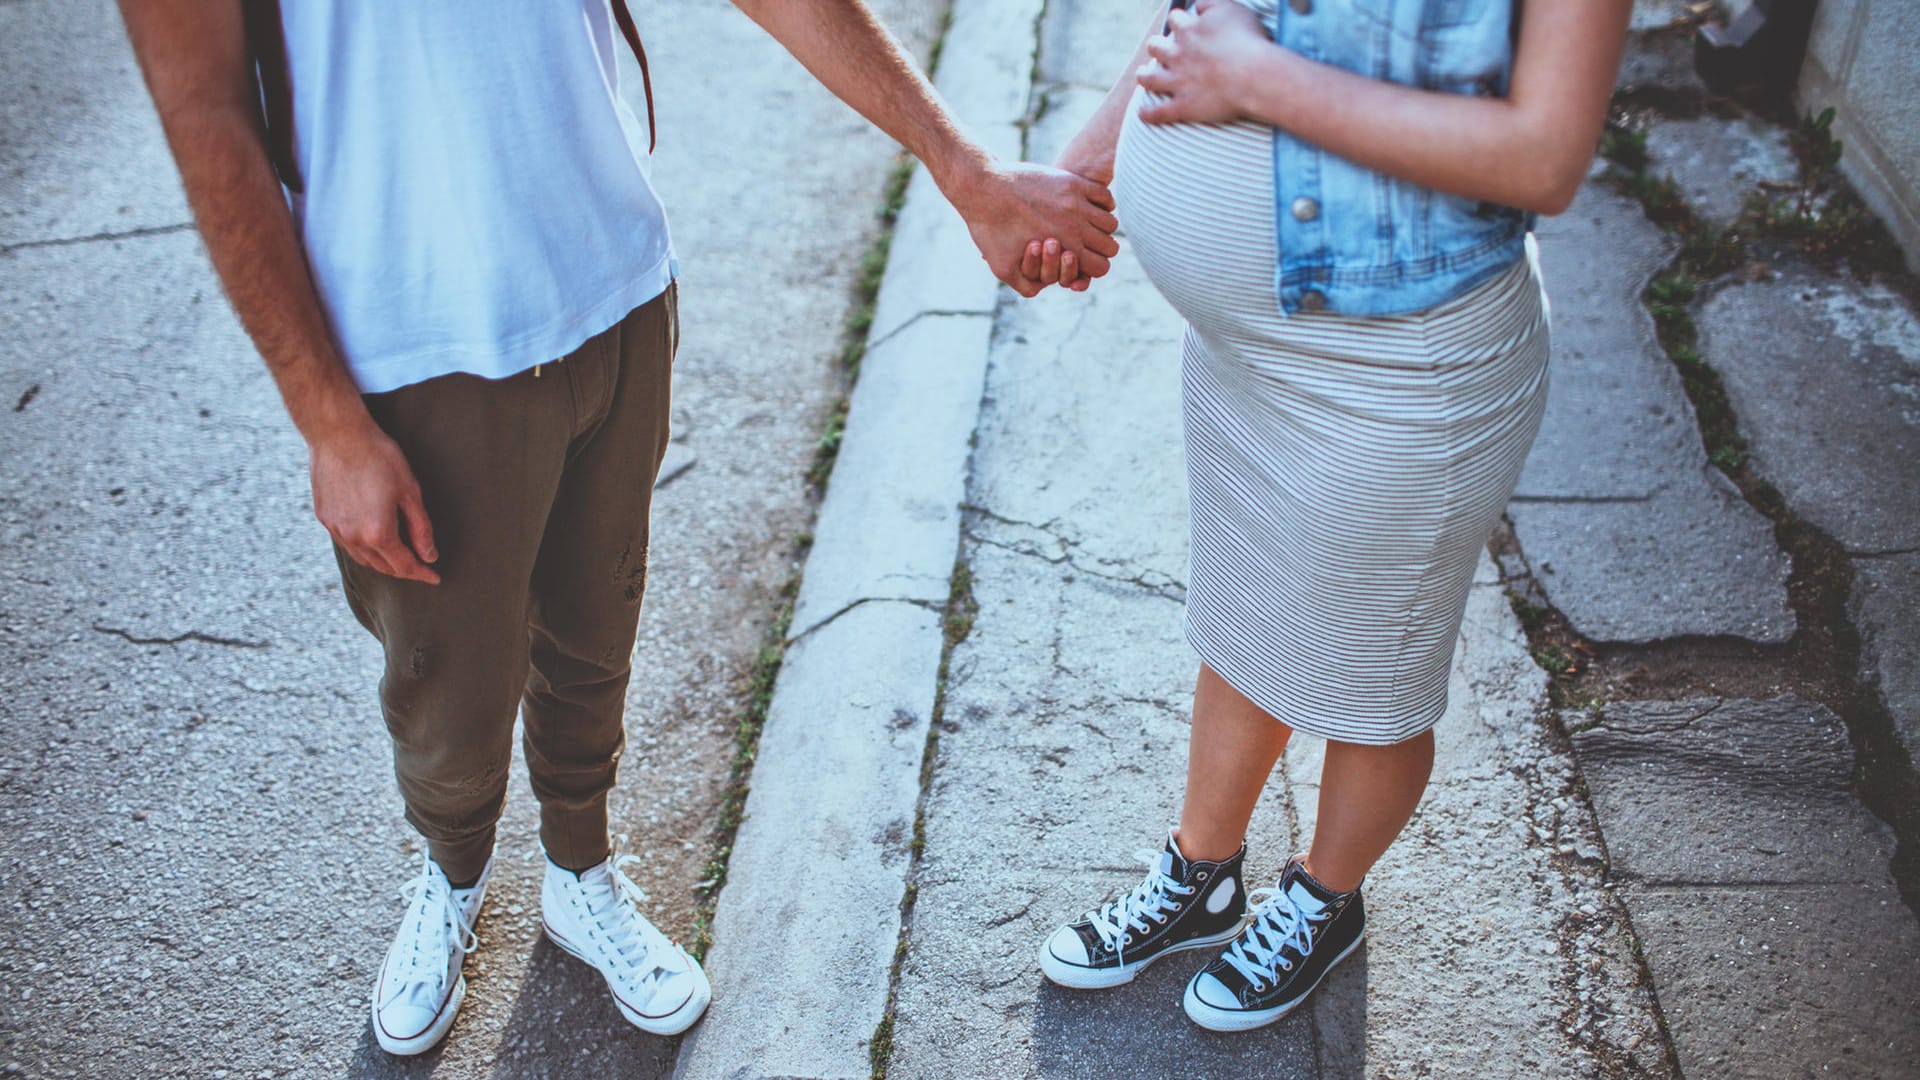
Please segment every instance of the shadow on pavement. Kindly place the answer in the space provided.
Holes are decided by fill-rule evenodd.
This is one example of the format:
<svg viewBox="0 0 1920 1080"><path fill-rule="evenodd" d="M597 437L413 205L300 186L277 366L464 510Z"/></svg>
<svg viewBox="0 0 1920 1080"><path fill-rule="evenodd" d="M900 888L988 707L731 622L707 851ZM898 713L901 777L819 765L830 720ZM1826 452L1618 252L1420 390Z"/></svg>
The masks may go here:
<svg viewBox="0 0 1920 1080"><path fill-rule="evenodd" d="M1210 953L1173 956L1147 969L1129 985L1106 991L1074 991L1041 980L1035 993L1034 1058L1041 1076L1067 1078L1097 1075L1111 1079L1180 1077L1359 1078L1364 1076L1366 1017L1366 952L1364 948L1329 974L1307 1008L1260 1030L1233 1034L1214 1033L1199 1027L1186 1018L1180 1003L1187 980L1206 963Z"/></svg>
<svg viewBox="0 0 1920 1080"><path fill-rule="evenodd" d="M1327 975L1311 1000L1307 1011L1316 1028L1319 1041L1319 1076L1327 1080L1363 1080L1366 1074L1367 996L1369 986L1368 969L1369 946L1364 945Z"/></svg>
<svg viewBox="0 0 1920 1080"><path fill-rule="evenodd" d="M620 1077L624 1080L663 1080L672 1074L679 1040L651 1035L632 1026L617 1010L602 978L587 965L560 951L542 936L535 942L519 994L486 1073L504 1080L566 1080L589 1077ZM461 1037L461 1021L442 1045L414 1059L395 1058L380 1049L368 1027L349 1070L349 1076L371 1080L435 1075L446 1048Z"/></svg>

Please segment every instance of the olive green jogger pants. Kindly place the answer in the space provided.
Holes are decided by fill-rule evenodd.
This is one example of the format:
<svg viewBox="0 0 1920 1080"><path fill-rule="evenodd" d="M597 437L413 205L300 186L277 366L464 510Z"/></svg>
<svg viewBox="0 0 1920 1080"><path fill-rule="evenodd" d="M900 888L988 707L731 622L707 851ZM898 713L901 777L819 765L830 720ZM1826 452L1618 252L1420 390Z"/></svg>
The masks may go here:
<svg viewBox="0 0 1920 1080"><path fill-rule="evenodd" d="M516 711L524 717L524 753L541 810L541 838L551 860L570 869L585 869L609 854L607 799L625 743L623 708L646 573L651 489L668 442L671 367L678 336L675 286L561 360L497 381L458 373L365 398L376 422L398 443L416 473L438 550L439 585L397 580L362 566L336 551L354 615L380 640L386 657L380 696L408 821L426 838L431 856L455 883L477 877L489 856L505 799Z"/></svg>

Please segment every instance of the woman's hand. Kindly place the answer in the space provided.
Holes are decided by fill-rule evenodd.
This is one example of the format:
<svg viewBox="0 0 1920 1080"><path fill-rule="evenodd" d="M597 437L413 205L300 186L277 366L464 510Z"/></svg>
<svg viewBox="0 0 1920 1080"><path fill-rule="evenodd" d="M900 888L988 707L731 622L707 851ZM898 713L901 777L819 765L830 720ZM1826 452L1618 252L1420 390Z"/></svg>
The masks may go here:
<svg viewBox="0 0 1920 1080"><path fill-rule="evenodd" d="M1041 285L1056 284L1072 291L1086 291L1093 279L1082 271L1073 252L1064 250L1058 239L1050 237L1044 240L1030 241L1024 253L1020 267L1022 274Z"/></svg>
<svg viewBox="0 0 1920 1080"><path fill-rule="evenodd" d="M1138 85L1169 100L1141 109L1140 118L1149 123L1219 123L1237 120L1247 115L1246 92L1258 77L1261 62L1274 48L1263 25L1250 9L1232 0L1202 0L1191 10L1170 11L1167 35L1148 39L1146 47L1152 61L1138 69Z"/></svg>

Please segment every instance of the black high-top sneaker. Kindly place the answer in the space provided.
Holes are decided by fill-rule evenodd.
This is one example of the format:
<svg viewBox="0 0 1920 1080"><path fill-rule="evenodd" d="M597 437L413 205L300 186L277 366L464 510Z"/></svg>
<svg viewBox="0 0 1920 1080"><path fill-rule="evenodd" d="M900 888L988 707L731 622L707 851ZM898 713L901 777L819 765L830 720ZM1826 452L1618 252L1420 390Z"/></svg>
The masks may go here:
<svg viewBox="0 0 1920 1080"><path fill-rule="evenodd" d="M1105 988L1125 984L1154 960L1177 951L1215 947L1233 939L1244 916L1246 897L1240 874L1245 848L1219 862L1187 861L1170 834L1164 850L1157 855L1146 851L1138 853L1150 868L1146 879L1125 896L1104 905L1057 929L1043 944L1038 957L1043 974L1058 985L1082 989Z"/></svg>
<svg viewBox="0 0 1920 1080"><path fill-rule="evenodd" d="M1247 926L1220 957L1193 977L1184 994L1184 1009L1194 1022L1213 1031L1243 1031L1272 1023L1301 1004L1333 966L1359 948L1365 938L1365 915L1360 889L1338 894L1317 881L1304 869L1304 856L1296 856L1288 863L1277 888L1256 890L1251 898L1257 905Z"/></svg>

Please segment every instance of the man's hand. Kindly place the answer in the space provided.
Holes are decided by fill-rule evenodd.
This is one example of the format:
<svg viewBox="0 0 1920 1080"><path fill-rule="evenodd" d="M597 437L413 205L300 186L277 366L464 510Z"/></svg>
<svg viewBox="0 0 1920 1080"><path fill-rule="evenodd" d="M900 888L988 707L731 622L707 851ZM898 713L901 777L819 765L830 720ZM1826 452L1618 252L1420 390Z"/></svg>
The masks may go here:
<svg viewBox="0 0 1920 1080"><path fill-rule="evenodd" d="M950 196L966 222L974 242L996 277L1025 297L1035 296L1047 283L1102 276L1120 247L1112 235L1118 227L1112 196L1105 186L1064 170L1038 165L989 163L972 183ZM1024 273L1022 264L1036 237L1047 238L1041 249L1051 244L1055 260L1053 276ZM1068 277L1060 267L1070 261L1074 276Z"/></svg>
<svg viewBox="0 0 1920 1080"><path fill-rule="evenodd" d="M270 164L258 121L258 98L245 37L242 0L121 0L122 15L172 149L203 240L232 304L275 379L290 417L310 445L315 514L354 561L394 577L437 584L432 533L414 476L399 448L373 423L333 341L279 182Z"/></svg>
<svg viewBox="0 0 1920 1080"><path fill-rule="evenodd" d="M1140 118L1149 123L1223 123L1240 119L1248 113L1243 94L1257 77L1261 55L1274 48L1263 25L1250 9L1232 0L1200 0L1192 10L1176 10L1169 12L1167 35L1150 38L1145 46L1153 61L1139 68L1138 85L1170 100L1141 109Z"/></svg>
<svg viewBox="0 0 1920 1080"><path fill-rule="evenodd" d="M441 577L428 565L439 558L417 480L398 445L369 420L365 425L312 443L311 472L316 516L349 557L366 568L397 578L438 585Z"/></svg>

